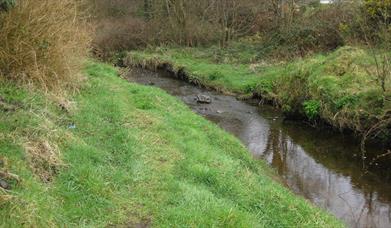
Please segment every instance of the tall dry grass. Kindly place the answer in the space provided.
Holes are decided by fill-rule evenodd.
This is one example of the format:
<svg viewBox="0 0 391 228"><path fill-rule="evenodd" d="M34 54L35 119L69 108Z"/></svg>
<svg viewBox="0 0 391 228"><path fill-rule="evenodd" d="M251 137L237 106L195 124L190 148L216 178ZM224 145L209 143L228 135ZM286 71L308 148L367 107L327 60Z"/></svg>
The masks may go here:
<svg viewBox="0 0 391 228"><path fill-rule="evenodd" d="M90 37L84 14L81 9L81 0L23 0L18 2L15 6L7 12L0 13L0 77L4 79L12 80L25 85L34 85L49 91L60 91L69 88L76 88L82 79L79 73L83 61L83 57L87 54L90 41Z"/></svg>

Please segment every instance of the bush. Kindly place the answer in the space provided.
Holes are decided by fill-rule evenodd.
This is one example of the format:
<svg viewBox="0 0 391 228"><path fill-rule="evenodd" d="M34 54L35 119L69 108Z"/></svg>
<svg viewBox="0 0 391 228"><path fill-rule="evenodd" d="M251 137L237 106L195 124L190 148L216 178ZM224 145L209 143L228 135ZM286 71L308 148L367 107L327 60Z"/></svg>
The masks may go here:
<svg viewBox="0 0 391 228"><path fill-rule="evenodd" d="M271 32L273 34L267 34L266 44L262 54L271 55L277 57L290 58L300 56L302 57L315 52L324 52L331 51L345 44L345 38L343 33L340 28L347 24L350 24L354 17L356 5L348 3L337 3L326 6L317 4L304 5L296 15L294 15L292 21L285 23L281 23L275 31Z"/></svg>
<svg viewBox="0 0 391 228"><path fill-rule="evenodd" d="M387 48L391 48L391 0L364 0L364 15L366 18L366 25L364 31L375 44L381 44L376 46L384 45Z"/></svg>
<svg viewBox="0 0 391 228"><path fill-rule="evenodd" d="M365 12L370 19L376 24L381 23L390 24L391 22L391 0L365 0L364 2L364 6Z"/></svg>
<svg viewBox="0 0 391 228"><path fill-rule="evenodd" d="M78 72L81 66L83 57L87 54L89 43L89 36L79 8L80 0L24 0L18 1L15 6L7 12L0 13L0 78L11 80L19 83L36 85L47 90L60 91L66 87L70 87L74 88L80 82L81 78Z"/></svg>
<svg viewBox="0 0 391 228"><path fill-rule="evenodd" d="M277 48L275 54L280 55L283 57L292 57L299 56L303 57L310 53L322 51L328 51L336 49L338 47L343 45L344 43L343 39L335 28L326 25L322 23L301 23L295 24L287 28L281 30L275 34L272 38L271 42L272 46Z"/></svg>
<svg viewBox="0 0 391 228"><path fill-rule="evenodd" d="M94 51L93 50L94 55L100 59L107 61L111 61L115 57L116 53L124 50L128 50L145 47L150 37L146 36L145 32L146 28L146 23L139 14L138 10L142 9L143 2L139 0L132 1L126 0L113 0L109 1L105 0L87 0L92 9L93 17L94 15L95 32L92 43Z"/></svg>
<svg viewBox="0 0 391 228"><path fill-rule="evenodd" d="M145 37L143 32L145 27L145 23L141 20L131 17L125 17L121 18L106 18L100 21L97 25L96 32L93 41L94 52L95 56L99 58L105 60L109 60L117 52L134 49L142 47L145 47L148 39Z"/></svg>

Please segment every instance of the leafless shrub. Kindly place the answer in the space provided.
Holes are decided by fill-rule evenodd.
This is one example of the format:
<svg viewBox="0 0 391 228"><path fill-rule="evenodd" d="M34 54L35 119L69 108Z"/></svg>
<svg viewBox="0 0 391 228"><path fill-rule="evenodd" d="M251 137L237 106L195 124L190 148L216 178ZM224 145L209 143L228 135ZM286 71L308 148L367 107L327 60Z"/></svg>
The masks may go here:
<svg viewBox="0 0 391 228"><path fill-rule="evenodd" d="M97 25L96 29L96 33L93 41L93 45L95 49L96 55L102 59L107 59L110 53L114 52L118 52L124 50L128 50L146 46L148 39L145 39L144 32L145 24L142 20L129 16L125 17L119 18L106 18L100 21Z"/></svg>
<svg viewBox="0 0 391 228"><path fill-rule="evenodd" d="M362 16L357 22L358 25L366 45L371 51L371 56L375 64L375 67L366 69L368 76L375 79L382 93L383 103L385 110L381 116L377 118L377 122L368 128L365 132L362 139L361 146L362 153L364 158L366 152L365 147L368 140L373 138L377 138L382 135L390 136L391 132L391 111L389 109L391 101L390 96L391 70L390 51L391 38L390 34L391 28L391 6L390 1L369 0L364 2Z"/></svg>
<svg viewBox="0 0 391 228"><path fill-rule="evenodd" d="M95 18L94 20L97 26L96 35L94 41L95 52L101 56L105 57L108 53L126 49L132 49L142 47L148 45L177 44L187 46L194 46L220 43L223 47L231 40L250 34L255 33L263 22L260 16L265 1L249 0L201 0L197 1L185 0L116 0L112 1L98 0L90 0L94 6Z"/></svg>
<svg viewBox="0 0 391 228"><path fill-rule="evenodd" d="M369 75L374 75L376 80L378 84L381 88L384 93L388 90L387 85L388 87L388 82L391 78L391 63L387 54L382 54L378 55L374 50L371 51L373 52L372 56L375 62L375 66L377 66L373 69L367 69L368 76Z"/></svg>

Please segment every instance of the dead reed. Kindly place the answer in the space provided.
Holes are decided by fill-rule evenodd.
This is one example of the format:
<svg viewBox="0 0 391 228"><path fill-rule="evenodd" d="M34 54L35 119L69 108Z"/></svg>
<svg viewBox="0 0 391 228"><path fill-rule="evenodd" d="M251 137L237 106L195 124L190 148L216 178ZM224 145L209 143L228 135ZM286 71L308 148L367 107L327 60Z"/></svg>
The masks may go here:
<svg viewBox="0 0 391 228"><path fill-rule="evenodd" d="M0 13L0 78L11 80L26 85L32 85L37 86L47 91L54 91L58 92L70 88L76 88L82 79L79 73L83 58L88 52L90 38L86 21L78 0L24 0L18 2L12 9L7 12Z"/></svg>

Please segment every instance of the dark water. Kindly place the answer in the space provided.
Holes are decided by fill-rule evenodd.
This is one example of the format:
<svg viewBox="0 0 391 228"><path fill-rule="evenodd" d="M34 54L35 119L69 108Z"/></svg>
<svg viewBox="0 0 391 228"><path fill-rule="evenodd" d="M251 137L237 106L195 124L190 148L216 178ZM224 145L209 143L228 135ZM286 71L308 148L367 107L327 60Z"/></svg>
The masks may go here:
<svg viewBox="0 0 391 228"><path fill-rule="evenodd" d="M334 132L318 131L301 123L295 123L283 122L279 112L268 106L260 106L247 102L239 101L235 98L193 86L187 83L170 78L163 75L135 68L129 75L129 80L142 84L156 86L181 99L197 113L214 122L227 131L235 135L249 148L255 158L264 159L275 169L292 191L303 196L318 206L324 208L342 220L350 227L378 227L382 228L391 227L391 168L391 161L384 158L378 160L368 169L364 169L358 142L354 139ZM198 104L194 98L200 94L209 95L212 99L212 104ZM367 160L371 161L371 154L382 153L382 148L373 147L368 149Z"/></svg>

